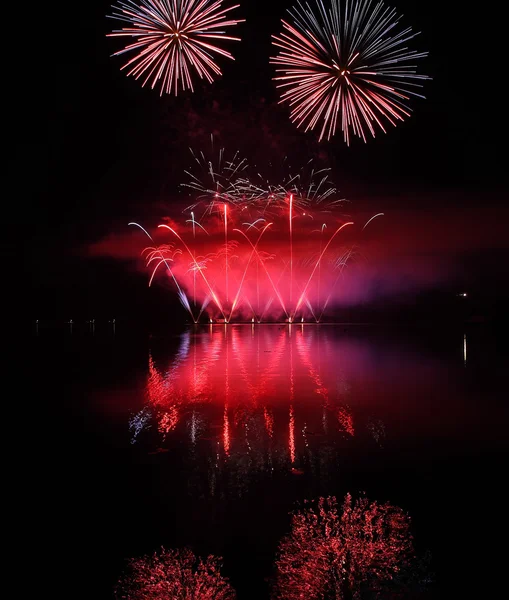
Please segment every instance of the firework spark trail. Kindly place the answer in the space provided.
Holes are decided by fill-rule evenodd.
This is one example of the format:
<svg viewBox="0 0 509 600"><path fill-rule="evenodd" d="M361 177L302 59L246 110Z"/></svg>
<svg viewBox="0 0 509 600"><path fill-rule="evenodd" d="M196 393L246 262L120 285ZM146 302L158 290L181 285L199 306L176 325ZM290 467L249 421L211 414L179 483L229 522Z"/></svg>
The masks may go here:
<svg viewBox="0 0 509 600"><path fill-rule="evenodd" d="M180 88L183 92L187 89L194 91L191 74L193 70L200 78L212 83L215 76L221 75L221 70L214 60L214 54L233 60L232 54L216 45L217 41L241 41L238 37L226 36L223 29L241 23L244 19L230 19L226 14L239 7L239 4L222 9L222 0L126 0L113 7L114 11L110 18L126 23L127 27L113 31L107 37L123 37L134 38L134 42L112 55L117 56L133 51L137 52L122 68L137 79L143 77L143 86L151 80L152 90L159 81L161 85L160 94L173 92L176 96Z"/></svg>
<svg viewBox="0 0 509 600"><path fill-rule="evenodd" d="M205 215L217 211L217 203L225 202L232 208L242 206L242 210L256 209L262 217L269 215L273 216L288 201L289 195L293 193L293 208L306 209L310 204L324 212L329 212L346 199L332 199L338 191L329 179L330 168L315 168L312 159L294 175L290 171L282 181L274 184L257 172L255 181L245 173L249 166L247 159L240 157L238 150L231 159L225 159L225 152L223 147L217 153L214 149L214 139L211 135L211 148L207 156L202 151L197 152L190 148L193 159L192 165L184 171L190 180L180 185L199 194L193 203L184 210L194 210L202 202L205 206ZM284 158L283 167L290 169Z"/></svg>
<svg viewBox="0 0 509 600"><path fill-rule="evenodd" d="M221 199L231 204L237 204L245 191L245 183L248 179L244 179L240 176L248 167L247 159L240 157L238 150L231 159L225 158L225 151L223 147L216 153L214 146L214 138L211 134L211 147L206 157L203 151L196 152L191 148L189 149L193 159L192 165L183 172L189 177L188 183L182 183L181 186L198 193L197 200L185 210L192 210L201 202L206 201L210 213L216 200Z"/></svg>
<svg viewBox="0 0 509 600"><path fill-rule="evenodd" d="M224 220L225 242L225 272L226 294L226 302L228 303L229 298L228 295L228 236L227 213L227 204L224 204Z"/></svg>
<svg viewBox="0 0 509 600"><path fill-rule="evenodd" d="M146 263L148 267L154 260L160 260L154 268L148 285L151 286L152 282L157 271L160 265L164 263L167 267L168 265L167 261L174 262L174 257L182 252L178 249L173 250L173 246L169 245L164 245L156 248L150 247L145 248L142 252L142 256L147 251L147 261ZM163 253L167 252L169 253L173 251L172 257L165 257ZM179 292L181 291L179 287Z"/></svg>
<svg viewBox="0 0 509 600"><path fill-rule="evenodd" d="M292 302L293 278L293 233L292 216L293 202L293 194L290 194L289 201L289 220L290 242L290 306Z"/></svg>
<svg viewBox="0 0 509 600"><path fill-rule="evenodd" d="M189 312L194 322L195 319L188 301L187 297L179 285L177 280L166 259L163 256L162 259L164 262L177 287L179 297L181 301L184 306ZM142 230L148 237L152 242L154 242L153 238L149 234L146 229L139 224L135 222L129 222L128 225L136 226ZM151 277L150 284L152 281Z"/></svg>
<svg viewBox="0 0 509 600"><path fill-rule="evenodd" d="M246 275L253 256L257 251L257 247L262 237L265 232L273 223L268 223L263 229L258 238L255 245L253 246L252 251L243 273L242 277L236 296L234 300L230 314L230 318L232 316L238 301L244 281ZM238 232L245 235L242 231L238 229L234 229L234 231Z"/></svg>
<svg viewBox="0 0 509 600"><path fill-rule="evenodd" d="M298 302L293 317L299 308L305 296L307 290L310 284L314 274L317 268L320 263L323 256L327 250L329 246L338 233L345 227L349 225L353 225L353 222L348 222L343 224L336 230L327 243L325 247L321 253L313 270L305 286L304 290L301 295Z"/></svg>
<svg viewBox="0 0 509 600"><path fill-rule="evenodd" d="M206 277L203 272L203 268L197 268L202 277L210 292L211 296L218 307L225 320L226 318L220 302L210 285ZM172 232L181 242L191 257L194 263L197 264L195 258L193 254L187 245L178 233L173 229L169 226L165 224L161 224L157 227L161 228L165 228Z"/></svg>
<svg viewBox="0 0 509 600"><path fill-rule="evenodd" d="M373 216L366 222L361 231L364 231L368 224L376 218L382 216L384 216L384 213L379 213Z"/></svg>
<svg viewBox="0 0 509 600"><path fill-rule="evenodd" d="M201 315L208 305L210 301L210 296L206 296L202 304L200 311L198 315L197 320L198 321L201 316Z"/></svg>
<svg viewBox="0 0 509 600"><path fill-rule="evenodd" d="M319 266L318 279L318 297L317 310L321 309L320 308L320 302L321 280L321 262ZM325 227L326 229L326 225L327 224L323 223L320 231L321 235L320 238L320 255L322 251L323 239L323 234Z"/></svg>
<svg viewBox="0 0 509 600"><path fill-rule="evenodd" d="M275 286L271 277L263 262L260 258L258 251L246 234L240 230L236 230L243 235L254 250L256 252L257 256L261 263L270 282L274 291L280 302L281 306L287 317L289 316L277 287Z"/></svg>
<svg viewBox="0 0 509 600"><path fill-rule="evenodd" d="M193 303L195 307L196 305L196 271L197 270L193 269ZM193 240L195 240L196 232L195 224L196 224L194 217L194 213L195 212L191 211L191 219L193 231ZM189 220L185 221L189 223Z"/></svg>
<svg viewBox="0 0 509 600"><path fill-rule="evenodd" d="M322 0L314 0L313 4L298 2L297 6L288 11L293 23L282 20L283 32L273 36L273 45L279 49L279 54L270 61L275 65L277 86L282 89L280 102L289 104L291 111L290 119L307 130L320 128L319 139L332 137L336 132L339 118L345 142L350 143L350 132L366 141L366 129L374 138L376 125L386 132L381 118L393 125L411 115L406 104L410 96L425 97L414 90L423 86L420 82L431 78L416 73L413 61L425 57L428 53L409 50L405 44L418 35L409 28L395 32L400 19L395 10L384 6L382 1L373 6L372 0L332 0L330 9L326 9Z"/></svg>
<svg viewBox="0 0 509 600"><path fill-rule="evenodd" d="M306 298L305 302L311 313L313 318L314 318L317 324L319 321L316 316L312 306L311 302ZM303 321L303 316L302 318L302 323Z"/></svg>

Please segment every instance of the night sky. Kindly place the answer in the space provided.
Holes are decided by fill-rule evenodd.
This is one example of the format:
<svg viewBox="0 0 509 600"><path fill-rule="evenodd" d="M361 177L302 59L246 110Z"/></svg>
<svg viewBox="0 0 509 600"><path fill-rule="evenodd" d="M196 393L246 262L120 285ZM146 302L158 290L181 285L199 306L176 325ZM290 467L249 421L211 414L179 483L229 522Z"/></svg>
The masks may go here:
<svg viewBox="0 0 509 600"><path fill-rule="evenodd" d="M296 164L312 158L333 169L331 175L342 195L352 201L353 212L386 212L385 247L419 258L414 267L419 272L422 256L439 272L446 263L449 278L441 276L421 289L416 276L414 294L441 289L453 293L461 282L483 299L483 308L507 297L506 275L509 244L501 103L496 94L502 60L494 48L493 13L461 3L390 1L404 16L403 23L422 33L412 46L431 55L420 62L420 71L434 78L425 84L426 100L414 99L412 118L365 144L356 137L348 149L339 133L333 141L318 143L316 134L299 132L289 121L287 109L278 105L269 58L274 53L269 40L292 1L259 0L244 2L236 14L248 20L236 28L242 42L229 45L236 62L222 61L223 77L211 85L197 82L195 92L163 97L121 72L122 58L111 57L123 41L105 38L114 23L105 16L111 12L109 2L69 3L64 12L44 5L33 41L31 62L22 61L23 93L14 113L16 137L11 173L15 179L13 207L21 210L14 218L18 227L10 228L14 249L22 237L29 240L29 262L23 276L31 287L28 315L29 319L110 318L121 313L128 319L147 306L161 310L177 304L165 288L146 290L146 276L133 261L120 261L116 256L97 256L97 244L113 235L122 235L131 219L153 224L182 205L182 172L189 162L189 147L207 149L211 133L219 145L246 155L251 163L280 162L285 155ZM381 283L390 271L389 263L379 270ZM375 292L367 300L376 304ZM396 296L397 285L389 286Z"/></svg>

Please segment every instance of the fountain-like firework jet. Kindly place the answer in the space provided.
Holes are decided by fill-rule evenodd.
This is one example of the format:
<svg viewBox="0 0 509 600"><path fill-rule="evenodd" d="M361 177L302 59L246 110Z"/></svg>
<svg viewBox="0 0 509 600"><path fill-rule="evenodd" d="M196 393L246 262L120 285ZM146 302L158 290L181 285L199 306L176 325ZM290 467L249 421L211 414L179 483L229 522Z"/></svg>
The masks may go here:
<svg viewBox="0 0 509 600"><path fill-rule="evenodd" d="M147 261L147 265L148 265L153 261L158 259L159 258L159 262L157 264L153 269L149 282L148 287L151 287L152 282L157 271L159 266L164 263L167 264L165 260L169 260L172 261L172 259L167 259L154 256Z"/></svg>
<svg viewBox="0 0 509 600"><path fill-rule="evenodd" d="M293 213L293 194L290 194L289 199L289 222L290 244L290 309L291 311L292 300L293 278L293 227L292 222L293 216L292 211Z"/></svg>
<svg viewBox="0 0 509 600"><path fill-rule="evenodd" d="M265 232L273 223L268 223L263 229L258 238L255 244L252 248L252 251L245 268L242 277L237 293L234 300L230 314L230 320L237 305L237 304L247 272L254 254L257 252L257 247L262 237ZM242 230L236 229L233 230L242 234L243 234Z"/></svg>
<svg viewBox="0 0 509 600"><path fill-rule="evenodd" d="M186 295L179 285L177 280L167 261L165 257L161 253L161 257L177 288L179 297L183 305L190 314L194 322L195 319ZM129 222L128 225L136 226L142 230L148 237L154 243L152 236L139 224L135 222ZM156 270L159 265L158 264L152 275L149 285L150 286L151 282Z"/></svg>
<svg viewBox="0 0 509 600"><path fill-rule="evenodd" d="M302 170L275 185L257 173L261 182L252 183L245 173L243 160L224 161L220 152L217 168L201 152L199 161L200 171L205 170L208 176L192 178L192 189L200 194L186 210L181 229L169 221L163 227L172 233L170 241L166 246L154 246L149 256L150 284L161 274L164 265L172 272L177 287L188 295L195 321L203 315L213 320L218 317L229 323L234 319L260 322L266 319L286 320L291 323L301 319L319 321L328 302L332 285L337 280L338 260L332 257L344 243L334 239L339 232L339 223L333 214L342 200L334 200L335 188L331 187L323 173L313 169L309 178ZM373 217L363 226L371 228ZM339 254L346 256L344 247ZM187 301L181 296L184 306Z"/></svg>
<svg viewBox="0 0 509 600"><path fill-rule="evenodd" d="M196 238L196 226L198 226L208 235L209 235L205 228L201 224L195 220L194 213L195 212L191 211L191 219L186 220L186 222L191 222L193 230L193 240L197 239ZM196 305L196 264L193 267L193 301L195 307Z"/></svg>
<svg viewBox="0 0 509 600"><path fill-rule="evenodd" d="M218 298L211 286L202 269L198 264L195 257L187 245L182 238L174 229L169 226L165 224L161 224L157 226L160 228L165 228L172 232L181 242L192 259L192 260L197 266L197 268L209 290L211 296L214 301L219 309L224 319L226 320L225 314L222 307L221 303Z"/></svg>
<svg viewBox="0 0 509 600"><path fill-rule="evenodd" d="M224 207L224 220L225 242L225 273L226 295L226 302L228 303L229 298L228 295L228 238L227 215L227 205L225 202Z"/></svg>
<svg viewBox="0 0 509 600"><path fill-rule="evenodd" d="M148 247L143 250L142 253L147 252L147 267L155 260L160 260L154 268L148 285L151 286L154 277L160 265L164 263L169 268L167 261L174 262L174 257L182 252L178 249L174 250L172 245L164 245L157 247ZM166 251L167 253L174 251L171 257L166 257L165 255ZM170 268L170 272L173 274Z"/></svg>
<svg viewBox="0 0 509 600"><path fill-rule="evenodd" d="M318 295L317 310L320 310L320 302L321 280L321 262L320 262L318 274ZM323 241L323 234L325 227L326 229L326 224L324 223L323 222L320 232L321 233L320 238L320 255L322 251Z"/></svg>
<svg viewBox="0 0 509 600"><path fill-rule="evenodd" d="M193 301L195 307L196 305L196 269L193 269ZM193 240L195 240L196 231L195 224L194 213L193 211L191 212L193 231Z"/></svg>
<svg viewBox="0 0 509 600"><path fill-rule="evenodd" d="M251 246L255 251L258 259L262 265L264 269L270 283L280 303L283 310L288 318L289 316L284 304L284 302L277 288L274 284L272 279L268 271L260 257L258 251L246 234L240 230L235 230L243 235Z"/></svg>
<svg viewBox="0 0 509 600"><path fill-rule="evenodd" d="M319 265L321 261L323 256L327 250L333 240L340 231L344 228L349 225L353 225L353 222L346 222L339 227L330 238L325 247L320 254L318 259L300 297L295 309L293 317L301 305L305 297L308 288L312 280L313 276Z"/></svg>

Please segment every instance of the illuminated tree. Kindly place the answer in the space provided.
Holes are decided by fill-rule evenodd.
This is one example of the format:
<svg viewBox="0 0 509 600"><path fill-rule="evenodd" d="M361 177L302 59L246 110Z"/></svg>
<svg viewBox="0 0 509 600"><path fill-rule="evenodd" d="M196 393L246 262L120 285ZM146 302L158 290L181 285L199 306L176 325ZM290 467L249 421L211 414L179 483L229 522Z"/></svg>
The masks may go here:
<svg viewBox="0 0 509 600"><path fill-rule="evenodd" d="M413 553L411 536L409 532L410 519L401 509L388 504L379 504L362 497L354 502L348 493L340 510L335 497L320 498L314 506L307 507L293 514L291 533L280 543L278 557L276 564L277 574L273 598L281 600L307 599L312 600L360 598L362 591L378 592L387 583L395 579L409 563Z"/></svg>
<svg viewBox="0 0 509 600"><path fill-rule="evenodd" d="M159 553L130 560L127 570L118 582L115 597L120 600L234 600L236 595L233 589L225 578L220 575L221 562L217 557L210 556L205 559L198 558L190 550L165 550L163 547Z"/></svg>

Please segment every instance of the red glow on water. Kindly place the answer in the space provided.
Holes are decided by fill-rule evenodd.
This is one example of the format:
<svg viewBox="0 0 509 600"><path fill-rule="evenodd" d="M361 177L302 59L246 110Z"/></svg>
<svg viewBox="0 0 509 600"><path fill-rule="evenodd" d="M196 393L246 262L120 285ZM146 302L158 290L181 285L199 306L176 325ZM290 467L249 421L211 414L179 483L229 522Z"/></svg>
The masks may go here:
<svg viewBox="0 0 509 600"><path fill-rule="evenodd" d="M168 411L164 412L159 420L159 431L162 433L167 434L175 428L178 422L178 412L175 406L169 407Z"/></svg>
<svg viewBox="0 0 509 600"><path fill-rule="evenodd" d="M362 498L354 502L348 494L342 507L338 506L335 498L320 498L316 505L308 505L293 515L291 533L280 542L277 564L276 597L288 600L329 598L358 598L361 590L381 591L383 583L392 581L410 561L413 555L412 540L409 527L410 519L400 508L387 504L379 504Z"/></svg>
<svg viewBox="0 0 509 600"><path fill-rule="evenodd" d="M234 590L227 580L220 573L222 562L220 558L211 555L204 559L196 556L189 549L177 550L167 550L163 548L158 552L139 558L129 560L128 567L118 581L115 592L115 598L128 598L132 600L155 600L185 598L194 598L202 600L234 600L236 595Z"/></svg>
<svg viewBox="0 0 509 600"><path fill-rule="evenodd" d="M353 418L351 410L347 406L343 406L338 408L338 419L341 429L348 433L349 435L354 436L355 432L353 422Z"/></svg>
<svg viewBox="0 0 509 600"><path fill-rule="evenodd" d="M215 441L215 446L226 457L245 452L277 452L280 460L284 457L290 467L300 468L303 457L314 443L322 444L322 435L335 435L347 442L344 432L354 436L354 412L345 402L346 384L340 385L343 369L356 371L359 358L358 349L350 347L339 350L331 341L324 326L282 325L245 325L198 327L195 332L187 331L182 335L179 349L170 364L161 364L149 354L146 387L147 404L131 421L134 443L141 431L157 431L162 437L161 443L169 441L171 435L187 435L193 445L203 437ZM335 421L339 426L327 428L327 424ZM152 419L156 420L155 428L150 424Z"/></svg>
<svg viewBox="0 0 509 600"><path fill-rule="evenodd" d="M268 411L267 407L264 407L264 419L266 430L270 438L274 437L273 436L274 428L274 419L272 414Z"/></svg>
<svg viewBox="0 0 509 600"><path fill-rule="evenodd" d="M225 454L228 455L230 451L230 430L228 412L228 408L225 404L224 410L223 423L223 442Z"/></svg>
<svg viewBox="0 0 509 600"><path fill-rule="evenodd" d="M294 465L296 456L295 449L295 423L294 410L292 405L290 405L289 412L289 447L290 461Z"/></svg>

